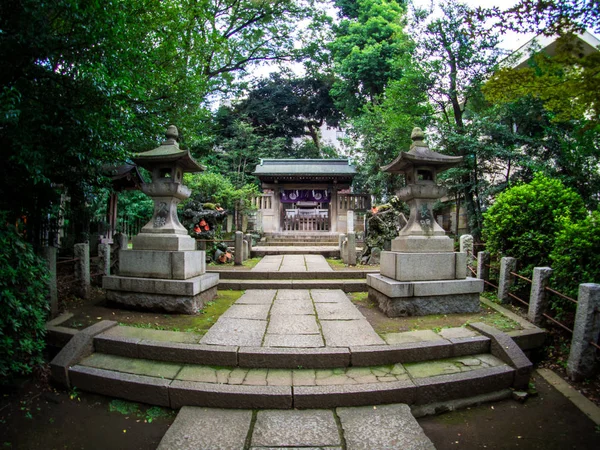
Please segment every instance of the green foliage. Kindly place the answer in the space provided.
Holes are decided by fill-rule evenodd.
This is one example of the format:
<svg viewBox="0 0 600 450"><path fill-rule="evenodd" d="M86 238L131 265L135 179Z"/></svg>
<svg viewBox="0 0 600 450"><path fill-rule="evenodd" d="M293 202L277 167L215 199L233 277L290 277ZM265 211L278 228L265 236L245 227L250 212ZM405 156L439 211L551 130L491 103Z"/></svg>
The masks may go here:
<svg viewBox="0 0 600 450"><path fill-rule="evenodd" d="M203 173L187 174L184 175L184 183L193 191L190 200L195 200L202 204L209 203L219 204L223 208L232 211L238 206L244 208L251 208L250 199L258 194L258 188L252 184L247 184L237 188L233 184L230 180L221 174L209 172L201 172Z"/></svg>
<svg viewBox="0 0 600 450"><path fill-rule="evenodd" d="M600 210L596 210L582 219L576 218L564 218L561 224L561 229L557 232L553 248L550 257L553 271L552 282L556 289L568 295L576 298L578 293L578 284L583 283L600 283Z"/></svg>
<svg viewBox="0 0 600 450"><path fill-rule="evenodd" d="M100 180L104 163L125 160L129 153L153 148L167 123L175 123L183 134L182 144L196 145L208 115L207 100L210 95L229 91L235 83L237 75L251 65L267 60L290 61L304 52L294 48L297 23L316 14L312 1L280 0L273 1L223 0L216 2L144 0L83 2L72 0L9 0L0 3L0 51L4 67L0 75L0 139L3 147L3 163L0 167L0 209L11 211L14 218L26 213L32 219L45 213L50 206L58 203L58 185L67 190L74 203L85 204L87 192Z"/></svg>
<svg viewBox="0 0 600 450"><path fill-rule="evenodd" d="M28 374L37 366L43 363L42 352L44 348L45 323L48 311L47 292L47 269L44 261L36 256L31 246L18 234L13 226L6 225L4 217L2 217L0 231L0 245L2 249L0 253L0 381L8 381L12 376Z"/></svg>
<svg viewBox="0 0 600 450"><path fill-rule="evenodd" d="M548 178L541 174L537 174L531 183L517 185L500 194L493 205L484 213L484 223L483 234L487 250L495 254L514 257L519 261L521 269L530 272L534 266L550 265L550 254L553 248L555 236L561 229L563 221L583 219L587 214L581 197L573 190L564 186L560 180Z"/></svg>
<svg viewBox="0 0 600 450"><path fill-rule="evenodd" d="M383 0L358 0L354 2L335 2L340 9L342 15L347 15L334 27L335 39L329 46L334 65L334 70L339 79L335 82L332 90L342 110L350 116L358 115L365 104L379 101L389 81L400 77L403 69L396 64L396 60L408 52L408 39L403 30L405 9L399 2Z"/></svg>
<svg viewBox="0 0 600 450"><path fill-rule="evenodd" d="M553 121L566 121L588 117L597 123L600 112L600 93L597 88L600 68L600 53L595 51L585 55L581 42L576 35L567 34L560 37L556 42L554 55L550 56L542 52L534 54L526 67L514 68L505 67L497 71L485 87L486 98L494 102L509 102L523 97L530 96L542 100L545 109L553 113Z"/></svg>

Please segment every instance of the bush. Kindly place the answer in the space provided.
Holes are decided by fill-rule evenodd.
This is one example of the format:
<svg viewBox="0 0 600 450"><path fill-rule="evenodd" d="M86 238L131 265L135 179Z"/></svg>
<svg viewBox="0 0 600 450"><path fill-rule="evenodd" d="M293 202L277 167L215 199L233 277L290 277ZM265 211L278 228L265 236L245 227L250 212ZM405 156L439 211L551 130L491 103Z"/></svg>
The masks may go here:
<svg viewBox="0 0 600 450"><path fill-rule="evenodd" d="M550 254L554 246L555 235L560 231L564 220L579 220L587 215L582 198L573 190L564 186L561 181L538 174L531 183L514 186L498 196L495 202L484 214L483 235L487 250L494 254L517 258L522 271L528 273L536 266L550 265Z"/></svg>
<svg viewBox="0 0 600 450"><path fill-rule="evenodd" d="M562 229L557 233L554 247L550 255L553 271L553 285L560 291L575 298L578 293L578 284L585 283L600 282L600 209L589 215L582 220L575 222L568 219L563 220Z"/></svg>
<svg viewBox="0 0 600 450"><path fill-rule="evenodd" d="M0 230L0 287L0 380L8 381L11 376L29 374L34 367L43 363L42 353L44 348L45 323L48 311L47 292L47 270L45 262L36 256L31 245L25 242L12 226L3 225L6 221L2 220Z"/></svg>

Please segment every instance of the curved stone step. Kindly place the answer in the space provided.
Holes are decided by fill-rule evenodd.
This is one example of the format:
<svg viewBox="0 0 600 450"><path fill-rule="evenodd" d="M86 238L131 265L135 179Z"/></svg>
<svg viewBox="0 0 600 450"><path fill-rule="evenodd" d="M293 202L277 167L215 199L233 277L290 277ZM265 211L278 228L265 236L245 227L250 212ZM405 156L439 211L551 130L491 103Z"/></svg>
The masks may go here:
<svg viewBox="0 0 600 450"><path fill-rule="evenodd" d="M313 368L359 367L421 361L463 356L489 352L490 348L490 338L483 336L477 336L420 341L385 345L304 348L233 346L199 344L199 336L192 333L179 333L119 326L100 333L94 337L94 348L98 352L114 355L168 362L230 366L246 368L283 368L292 369L300 367Z"/></svg>
<svg viewBox="0 0 600 450"><path fill-rule="evenodd" d="M69 370L71 384L82 390L125 399L174 408L185 406L203 406L207 407L297 409L400 403L419 405L484 394L508 388L514 384L516 371L499 359L487 354L422 363L362 368L346 368L330 370L311 370L303 369L289 370L247 369L175 364L97 354L93 354Z"/></svg>
<svg viewBox="0 0 600 450"><path fill-rule="evenodd" d="M367 285L366 280L360 279L273 279L266 280L254 279L225 279L219 281L219 289L224 290L272 289L313 289L317 288L328 289L339 289L345 292L363 292L367 290Z"/></svg>

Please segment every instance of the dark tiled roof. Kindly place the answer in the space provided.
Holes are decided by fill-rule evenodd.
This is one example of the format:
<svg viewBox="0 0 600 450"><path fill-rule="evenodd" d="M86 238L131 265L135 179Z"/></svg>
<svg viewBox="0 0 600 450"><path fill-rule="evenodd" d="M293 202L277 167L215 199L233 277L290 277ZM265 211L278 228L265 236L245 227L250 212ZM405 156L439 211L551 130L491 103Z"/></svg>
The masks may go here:
<svg viewBox="0 0 600 450"><path fill-rule="evenodd" d="M258 176L290 175L307 176L336 176L353 177L356 173L356 168L350 164L347 159L261 159L261 163L257 165L254 174Z"/></svg>

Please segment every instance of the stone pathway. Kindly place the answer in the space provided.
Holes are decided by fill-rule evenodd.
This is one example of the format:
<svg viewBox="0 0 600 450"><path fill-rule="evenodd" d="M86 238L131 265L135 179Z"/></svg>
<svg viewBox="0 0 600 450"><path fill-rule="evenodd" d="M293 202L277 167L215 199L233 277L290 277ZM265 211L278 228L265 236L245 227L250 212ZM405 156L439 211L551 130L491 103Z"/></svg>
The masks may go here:
<svg viewBox="0 0 600 450"><path fill-rule="evenodd" d="M348 450L361 449L384 449L427 450L435 448L412 415L408 406L403 403L383 406L309 410L262 410L255 412L248 410L230 410L190 407L183 407L176 420L165 435L157 450L226 449L257 449L299 448Z"/></svg>
<svg viewBox="0 0 600 450"><path fill-rule="evenodd" d="M260 262L251 271L260 272L268 271L279 272L332 272L333 270L329 265L323 256L319 255L301 254L303 255L268 255L262 258Z"/></svg>
<svg viewBox="0 0 600 450"><path fill-rule="evenodd" d="M225 312L200 341L201 344L237 346L266 347L315 348L322 347L343 347L385 345L385 341L379 336L342 290L312 289L281 289L279 290L248 290ZM285 265L285 258L281 265Z"/></svg>

